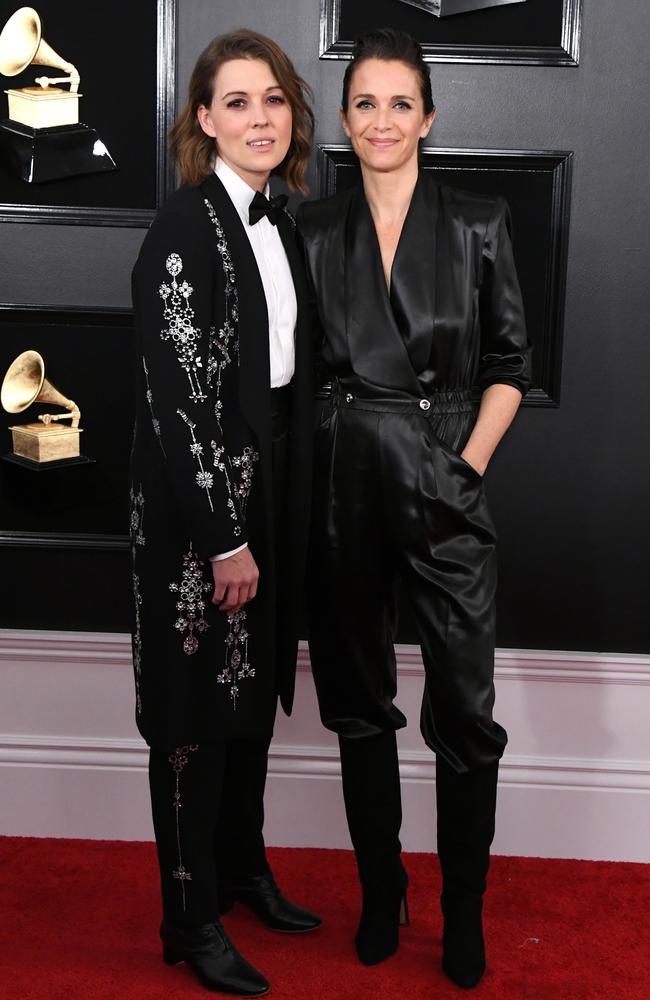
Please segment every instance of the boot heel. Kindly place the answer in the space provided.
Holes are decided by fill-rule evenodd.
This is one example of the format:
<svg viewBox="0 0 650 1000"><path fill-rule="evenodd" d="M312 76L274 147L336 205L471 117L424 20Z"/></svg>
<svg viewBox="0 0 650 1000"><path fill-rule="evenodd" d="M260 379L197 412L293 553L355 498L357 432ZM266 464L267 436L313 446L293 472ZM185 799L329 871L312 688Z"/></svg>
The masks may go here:
<svg viewBox="0 0 650 1000"><path fill-rule="evenodd" d="M410 921L409 916L408 901L406 892L405 892L400 905L399 922L400 926L404 926L409 925Z"/></svg>
<svg viewBox="0 0 650 1000"><path fill-rule="evenodd" d="M169 966L174 966L182 962L183 958L167 944L163 944L162 957L165 964Z"/></svg>

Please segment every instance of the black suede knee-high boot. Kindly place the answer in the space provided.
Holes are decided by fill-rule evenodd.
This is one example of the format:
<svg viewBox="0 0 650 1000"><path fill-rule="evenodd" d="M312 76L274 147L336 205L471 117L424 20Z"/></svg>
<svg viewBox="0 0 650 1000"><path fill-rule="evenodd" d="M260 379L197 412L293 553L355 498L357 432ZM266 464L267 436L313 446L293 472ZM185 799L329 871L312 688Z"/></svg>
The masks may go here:
<svg viewBox="0 0 650 1000"><path fill-rule="evenodd" d="M402 818L398 760L395 732L391 731L374 736L354 739L339 737L345 807L362 889L362 913L355 941L358 955L363 965L374 965L387 958L396 951L399 941L399 924L407 921L405 894L408 878L401 861L399 833Z"/></svg>
<svg viewBox="0 0 650 1000"><path fill-rule="evenodd" d="M438 850L442 873L443 888L441 903L444 920L443 943L443 967L445 972L458 986L468 989L479 983L485 969L485 952L482 925L482 906L489 863L490 847L494 836L498 761L486 767L459 774L438 755L436 771Z"/></svg>

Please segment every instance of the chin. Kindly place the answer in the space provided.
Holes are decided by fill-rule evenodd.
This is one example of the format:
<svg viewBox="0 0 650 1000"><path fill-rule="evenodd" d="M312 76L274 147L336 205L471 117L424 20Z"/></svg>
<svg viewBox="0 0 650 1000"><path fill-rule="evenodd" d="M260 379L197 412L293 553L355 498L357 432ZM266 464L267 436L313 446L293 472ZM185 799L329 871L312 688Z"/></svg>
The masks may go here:
<svg viewBox="0 0 650 1000"><path fill-rule="evenodd" d="M283 162L286 156L286 151L282 152L274 149L273 153L267 155L261 154L253 154L247 161L247 169L253 172L273 171Z"/></svg>
<svg viewBox="0 0 650 1000"><path fill-rule="evenodd" d="M384 157L385 158L369 159L362 160L362 161L366 167L377 172L391 172L399 169L405 165L405 161L401 160L390 160Z"/></svg>

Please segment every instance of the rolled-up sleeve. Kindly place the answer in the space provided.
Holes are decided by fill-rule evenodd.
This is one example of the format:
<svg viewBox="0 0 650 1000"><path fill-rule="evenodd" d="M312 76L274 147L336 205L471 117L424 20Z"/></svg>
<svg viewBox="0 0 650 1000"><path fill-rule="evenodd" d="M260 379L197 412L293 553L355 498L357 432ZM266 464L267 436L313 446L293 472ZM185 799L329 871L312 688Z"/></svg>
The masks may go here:
<svg viewBox="0 0 650 1000"><path fill-rule="evenodd" d="M491 384L508 384L525 394L531 383L531 345L527 335L522 298L514 261L511 238L511 219L507 203L502 199L497 199L494 210L487 227L483 248L482 273L479 297L481 333L481 342L478 384L482 392Z"/></svg>

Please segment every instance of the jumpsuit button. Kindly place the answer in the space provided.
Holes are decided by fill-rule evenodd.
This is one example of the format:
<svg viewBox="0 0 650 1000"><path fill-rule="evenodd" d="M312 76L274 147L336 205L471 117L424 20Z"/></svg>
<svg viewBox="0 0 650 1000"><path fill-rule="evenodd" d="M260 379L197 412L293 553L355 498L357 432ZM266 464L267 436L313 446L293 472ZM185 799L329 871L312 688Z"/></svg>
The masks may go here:
<svg viewBox="0 0 650 1000"><path fill-rule="evenodd" d="M428 411L430 408L431 404L429 400L425 398L420 400L419 404L420 408L424 411Z"/></svg>
<svg viewBox="0 0 650 1000"><path fill-rule="evenodd" d="M352 402L354 397L353 396L351 393L347 393L345 398L347 403L351 403Z"/></svg>

